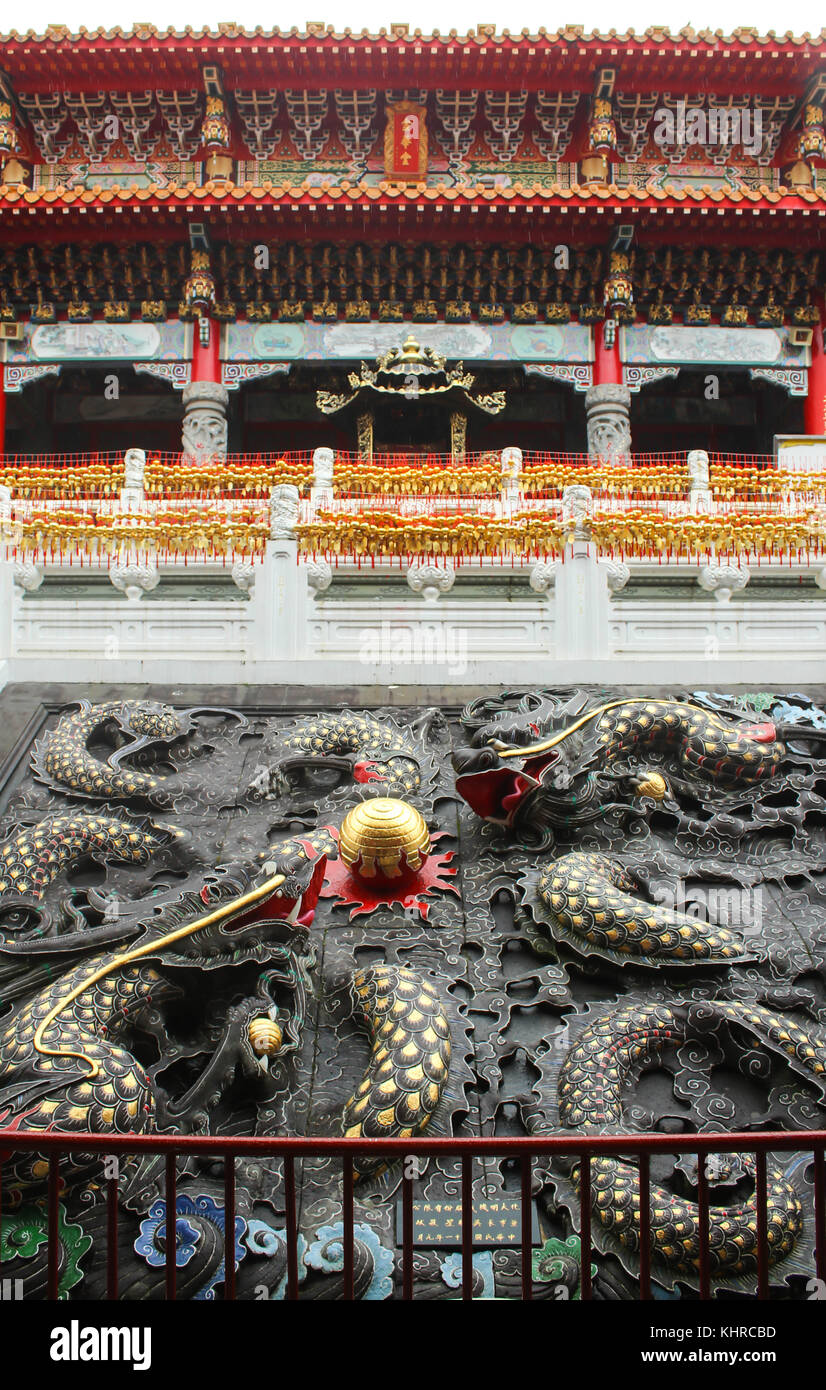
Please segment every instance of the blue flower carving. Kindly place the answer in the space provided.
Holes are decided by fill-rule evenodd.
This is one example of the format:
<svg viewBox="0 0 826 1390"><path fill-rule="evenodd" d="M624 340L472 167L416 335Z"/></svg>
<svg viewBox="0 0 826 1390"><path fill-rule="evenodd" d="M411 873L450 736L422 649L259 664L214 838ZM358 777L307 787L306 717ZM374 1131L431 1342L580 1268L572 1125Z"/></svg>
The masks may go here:
<svg viewBox="0 0 826 1390"><path fill-rule="evenodd" d="M483 1284L481 1299L495 1299L495 1287L492 1250L474 1253L472 1260L472 1269L481 1275ZM451 1253L440 1262L443 1282L450 1288L457 1289L462 1287L462 1253Z"/></svg>
<svg viewBox="0 0 826 1390"><path fill-rule="evenodd" d="M278 1229L257 1218L249 1221L244 1243L252 1254L274 1257L282 1248L286 1257L287 1233L285 1229ZM307 1275L305 1258L308 1247L305 1237L299 1233L297 1239L298 1283L305 1282ZM287 1280L287 1271L285 1265L285 1272L269 1297L271 1301L284 1300L286 1296Z"/></svg>
<svg viewBox="0 0 826 1390"><path fill-rule="evenodd" d="M225 1232L225 1208L207 1194L192 1195L184 1193L176 1197L176 1244L175 1261L177 1269L186 1266L194 1256L202 1235L187 1217L199 1215ZM159 1267L166 1263L164 1245L167 1202L162 1197L151 1207L148 1216L141 1222L139 1235L134 1244L134 1251L144 1258L150 1266ZM209 1280L194 1296L195 1300L213 1300L215 1295L215 1287L223 1278L223 1261L213 1273ZM241 1240L248 1226L243 1218L235 1216L235 1258L236 1268L247 1252Z"/></svg>
<svg viewBox="0 0 826 1390"><path fill-rule="evenodd" d="M393 1292L394 1253L382 1245L378 1236L372 1228L364 1224L355 1224L354 1237L368 1248L372 1254L374 1271L371 1283L363 1297L364 1301L379 1301L390 1298ZM343 1267L343 1222L319 1228L317 1238L309 1247L304 1257L307 1266L326 1273L342 1271Z"/></svg>

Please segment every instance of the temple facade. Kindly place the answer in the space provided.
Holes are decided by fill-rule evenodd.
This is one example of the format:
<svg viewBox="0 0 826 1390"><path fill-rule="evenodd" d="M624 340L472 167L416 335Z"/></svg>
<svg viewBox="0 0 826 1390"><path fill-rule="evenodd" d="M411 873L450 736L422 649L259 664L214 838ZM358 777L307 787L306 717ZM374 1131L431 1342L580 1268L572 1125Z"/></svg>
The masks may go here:
<svg viewBox="0 0 826 1390"><path fill-rule="evenodd" d="M132 1345L158 1301L595 1300L609 1374L632 1345L631 1302L647 1338L710 1299L730 1299L737 1317L690 1331L685 1360L774 1357L773 1311L826 1296L826 306L826 36L701 32L452 32L249 31L228 23L215 29L10 33L0 47L0 1299L61 1300L65 1359L94 1333L100 1300L141 1303L106 1344ZM170 1365L180 1354L179 1326L167 1318Z"/></svg>
<svg viewBox="0 0 826 1390"><path fill-rule="evenodd" d="M515 659L524 678L677 679L700 661L729 681L744 668L812 680L825 638L826 364L823 339L826 60L823 37L653 30L641 34L523 33L420 34L398 24L371 36L317 26L300 31L49 30L4 37L0 87L0 414L3 618L0 641L6 679L101 674L239 680L413 682L427 666L454 683L508 679Z"/></svg>

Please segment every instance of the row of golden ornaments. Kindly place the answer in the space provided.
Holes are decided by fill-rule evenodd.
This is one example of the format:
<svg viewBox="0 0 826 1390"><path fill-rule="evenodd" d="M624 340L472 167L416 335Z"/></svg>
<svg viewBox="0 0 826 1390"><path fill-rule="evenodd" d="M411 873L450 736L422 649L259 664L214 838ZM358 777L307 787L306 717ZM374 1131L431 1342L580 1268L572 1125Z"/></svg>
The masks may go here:
<svg viewBox="0 0 826 1390"><path fill-rule="evenodd" d="M240 308L233 303L222 301L201 305L183 301L172 307L165 301L104 301L99 315L107 323L129 323L137 318L145 322L164 322L169 316L190 322L207 313L218 322L234 322L242 313L250 323L334 323L342 319L349 323L404 323L408 318L415 323L512 323L526 325L544 322L561 326L573 322L591 326L609 316L624 322L639 321L663 326L682 321L685 326L709 326L717 315L722 326L744 326L751 321L758 327L781 327L787 321L793 326L814 326L820 321L817 306L809 302L787 309L773 301L771 293L766 303L755 308L735 301L717 306L701 301L698 289L693 303L682 306L667 302L659 292L652 304L635 306L631 284L622 275L606 282L604 303L590 302L574 306L564 301L541 305L533 300L509 306L494 302L449 301L442 305L434 301L381 301L374 307L372 301L347 302L343 306L334 302L282 301L278 304L252 300ZM35 324L55 324L60 316L56 303L43 301L23 310L7 303L0 305L0 322L11 323L27 317ZM89 301L68 302L65 315L70 323L91 323L99 314Z"/></svg>

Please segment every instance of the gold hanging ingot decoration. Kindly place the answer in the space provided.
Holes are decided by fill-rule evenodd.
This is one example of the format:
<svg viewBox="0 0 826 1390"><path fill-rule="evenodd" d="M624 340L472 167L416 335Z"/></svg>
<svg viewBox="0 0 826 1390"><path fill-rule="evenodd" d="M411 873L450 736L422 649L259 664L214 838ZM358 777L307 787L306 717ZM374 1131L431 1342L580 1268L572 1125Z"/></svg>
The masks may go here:
<svg viewBox="0 0 826 1390"><path fill-rule="evenodd" d="M416 403L429 397L459 394L470 404L491 415L499 414L504 408L506 401L504 390L486 394L474 393L475 375L466 371L462 362L449 369L446 360L431 347L421 346L413 334L409 334L401 347L395 347L376 359L373 369L362 361L359 372L347 375L351 393L336 393L318 390L316 400L318 409L324 414L333 414L353 403L363 391L370 391Z"/></svg>
<svg viewBox="0 0 826 1390"><path fill-rule="evenodd" d="M9 159L16 155L19 148L19 138L13 117L12 107L9 102L0 101L0 159Z"/></svg>
<svg viewBox="0 0 826 1390"><path fill-rule="evenodd" d="M370 880L380 877L394 879L402 877L406 872L418 872L432 847L426 822L418 810L402 800L381 797L368 800L359 804L348 813L341 825L339 847L342 860L359 877Z"/></svg>
<svg viewBox="0 0 826 1390"><path fill-rule="evenodd" d="M798 158L811 166L826 164L826 130L824 130L824 116L823 107L814 103L806 104L803 120L803 129L798 139L797 146Z"/></svg>
<svg viewBox="0 0 826 1390"><path fill-rule="evenodd" d="M607 316L630 322L634 317L634 290L629 268L629 257L623 252L612 252L610 258L609 272L605 280L603 290L603 302Z"/></svg>
<svg viewBox="0 0 826 1390"><path fill-rule="evenodd" d="M179 309L180 317L190 319L210 312L216 302L216 291L215 280L210 265L209 253L204 251L192 251L191 272L184 285L184 296Z"/></svg>

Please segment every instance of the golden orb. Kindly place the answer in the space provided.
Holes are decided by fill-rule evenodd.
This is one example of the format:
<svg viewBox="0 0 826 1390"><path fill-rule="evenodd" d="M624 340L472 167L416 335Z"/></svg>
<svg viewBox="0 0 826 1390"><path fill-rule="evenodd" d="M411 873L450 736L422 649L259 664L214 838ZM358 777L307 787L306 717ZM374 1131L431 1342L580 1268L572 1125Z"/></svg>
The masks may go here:
<svg viewBox="0 0 826 1390"><path fill-rule="evenodd" d="M364 801L348 813L341 826L339 848L343 863L362 878L373 879L379 876L398 879L407 870L417 871L430 851L430 838L426 822L417 810L401 800L380 797Z"/></svg>
<svg viewBox="0 0 826 1390"><path fill-rule="evenodd" d="M668 792L667 784L663 776L656 772L648 770L638 782L636 788L637 797L647 797L659 801L663 800Z"/></svg>
<svg viewBox="0 0 826 1390"><path fill-rule="evenodd" d="M248 1027L248 1034L250 1043L257 1056L273 1056L282 1048L283 1034L279 1025L272 1019L267 1016L262 1016L251 1020Z"/></svg>

